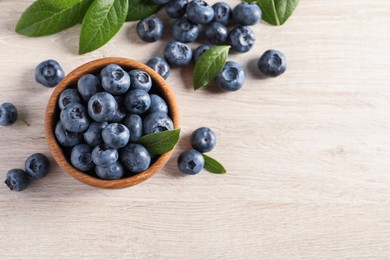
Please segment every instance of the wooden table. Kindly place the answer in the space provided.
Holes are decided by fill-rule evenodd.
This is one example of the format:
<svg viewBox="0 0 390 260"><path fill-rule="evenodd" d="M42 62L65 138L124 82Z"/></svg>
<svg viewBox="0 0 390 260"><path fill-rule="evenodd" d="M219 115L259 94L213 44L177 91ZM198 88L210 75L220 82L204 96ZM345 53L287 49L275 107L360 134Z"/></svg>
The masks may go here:
<svg viewBox="0 0 390 260"><path fill-rule="evenodd" d="M256 45L250 53L228 57L247 68L248 79L243 89L235 93L222 93L215 88L193 92L191 76L193 67L175 69L168 80L180 103L183 135L174 155L163 171L138 186L121 190L101 190L84 185L64 173L53 160L50 174L45 179L33 182L28 189L20 193L11 192L5 185L0 185L0 259L390 259L390 2L386 0L327 0L301 0L299 7L289 21L282 27L273 27L262 23L253 27L257 38ZM112 41L101 49L83 56L77 55L79 26L49 37L29 38L15 34L14 28L21 12L34 1L0 0L0 102L13 102L18 108L20 113L32 126L26 127L18 123L11 127L1 127L0 146L0 168L2 179L10 168L23 168L25 158L36 151L50 156L43 131L45 108L52 91L34 82L34 68L41 61L51 58L58 60L67 72L90 60L110 56L128 57L145 62L153 55L160 54L166 41L147 44L140 41L135 34L135 23L128 23ZM217 132L218 146L209 154L224 163L229 172L225 175L214 175L205 171L196 176L184 176L178 172L176 161L180 152L189 147L189 135L199 126L208 126ZM256 59L269 48L282 50L288 58L288 70L283 76L273 79L262 79L256 69ZM226 0L233 5L240 1Z"/></svg>

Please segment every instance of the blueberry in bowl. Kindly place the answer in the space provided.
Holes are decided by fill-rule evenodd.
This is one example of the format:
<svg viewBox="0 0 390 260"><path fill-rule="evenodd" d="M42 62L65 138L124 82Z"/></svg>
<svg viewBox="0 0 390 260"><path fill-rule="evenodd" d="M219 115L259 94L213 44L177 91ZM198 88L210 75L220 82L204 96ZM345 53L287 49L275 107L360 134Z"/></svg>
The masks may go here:
<svg viewBox="0 0 390 260"><path fill-rule="evenodd" d="M149 153L138 141L141 136L151 133L179 128L179 109L172 90L162 76L149 66L130 59L122 58L102 58L85 64L77 68L66 76L55 88L47 106L45 118L45 132L48 145L53 157L63 170L76 179L86 184L99 188L116 189L129 187L140 183L149 178L162 169L172 154L173 150L157 156ZM110 84L115 78L107 80L106 88L100 85L101 79L119 70L127 79L126 72L130 77L130 86L124 93L114 94L117 89L123 90L120 85ZM59 102L62 93L71 90L78 90L79 99L73 99L70 103L60 107ZM131 105L126 105L127 98L132 101ZM117 116L117 112L121 112L121 117ZM159 114L155 116L150 114Z"/></svg>

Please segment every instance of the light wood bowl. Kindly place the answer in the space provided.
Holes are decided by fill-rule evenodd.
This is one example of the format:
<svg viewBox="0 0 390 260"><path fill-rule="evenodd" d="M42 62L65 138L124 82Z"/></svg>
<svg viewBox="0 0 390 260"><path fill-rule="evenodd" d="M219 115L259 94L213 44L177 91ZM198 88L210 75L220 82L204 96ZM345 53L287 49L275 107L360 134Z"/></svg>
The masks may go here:
<svg viewBox="0 0 390 260"><path fill-rule="evenodd" d="M140 183L157 173L167 162L172 154L173 150L162 155L145 171L132 176L116 180L103 180L83 172L73 167L68 160L63 150L57 141L54 132L55 126L59 119L60 110L57 104L59 96L64 89L69 88L76 88L78 79L85 74L98 74L100 70L109 64L115 63L121 66L124 70L128 71L132 69L140 69L146 71L151 77L153 81L153 91L162 96L167 102L169 109L169 114L174 124L174 129L179 128L179 108L173 93L166 81L156 72L146 65L131 59L111 57L113 58L104 58L95 60L85 64L75 69L64 78L55 89L50 98L47 107L45 118L45 130L46 140L53 157L63 170L76 179L84 183L95 187L111 189L117 189L129 187Z"/></svg>

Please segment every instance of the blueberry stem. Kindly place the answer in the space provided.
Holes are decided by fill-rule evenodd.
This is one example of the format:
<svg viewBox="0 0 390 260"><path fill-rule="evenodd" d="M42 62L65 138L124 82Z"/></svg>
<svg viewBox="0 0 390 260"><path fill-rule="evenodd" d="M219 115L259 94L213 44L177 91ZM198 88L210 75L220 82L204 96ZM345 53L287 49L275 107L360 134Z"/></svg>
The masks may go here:
<svg viewBox="0 0 390 260"><path fill-rule="evenodd" d="M17 121L21 122L23 124L28 127L30 127L30 125L24 118L20 117L18 117Z"/></svg>

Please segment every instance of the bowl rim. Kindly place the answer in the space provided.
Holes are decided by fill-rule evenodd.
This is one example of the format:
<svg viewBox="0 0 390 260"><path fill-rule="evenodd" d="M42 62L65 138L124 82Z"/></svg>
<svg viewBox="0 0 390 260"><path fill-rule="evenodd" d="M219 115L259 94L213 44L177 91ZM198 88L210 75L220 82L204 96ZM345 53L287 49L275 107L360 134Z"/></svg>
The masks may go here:
<svg viewBox="0 0 390 260"><path fill-rule="evenodd" d="M46 140L52 155L61 168L71 176L79 181L94 187L109 189L117 189L129 187L139 184L157 173L167 162L173 153L174 149L164 154L160 155L158 159L145 171L135 175L115 180L104 180L87 174L73 167L68 161L61 147L57 141L54 132L56 122L55 120L57 109L59 109L57 105L59 96L63 90L69 87L77 85L77 81L82 75L89 74L95 74L108 64L117 64L126 70L131 69L138 69L146 71L150 76L155 84L159 85L162 94L167 102L169 109L169 113L174 125L174 129L179 128L180 124L179 107L173 92L167 82L156 72L151 68L140 62L132 59L117 57L105 57L88 62L78 67L65 76L63 80L57 85L49 99L45 114L45 120L44 124Z"/></svg>

